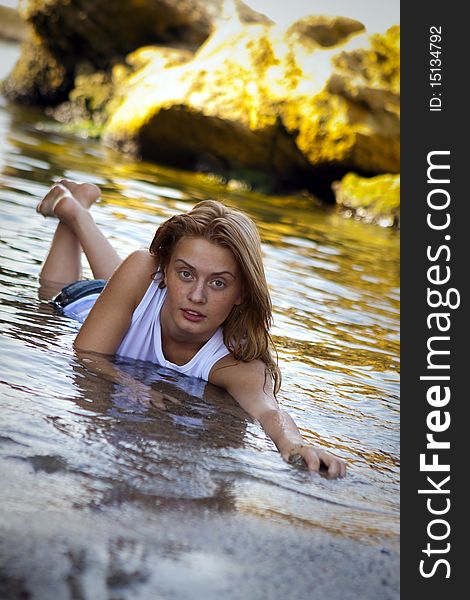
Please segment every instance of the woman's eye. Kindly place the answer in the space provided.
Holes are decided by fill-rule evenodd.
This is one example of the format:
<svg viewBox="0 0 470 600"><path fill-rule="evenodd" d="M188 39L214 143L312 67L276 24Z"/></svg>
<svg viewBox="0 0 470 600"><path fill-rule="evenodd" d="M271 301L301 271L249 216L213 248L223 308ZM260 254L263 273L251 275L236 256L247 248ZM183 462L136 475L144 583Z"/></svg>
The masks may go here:
<svg viewBox="0 0 470 600"><path fill-rule="evenodd" d="M191 272L187 271L180 271L179 273L181 278L184 279L190 279L191 277Z"/></svg>
<svg viewBox="0 0 470 600"><path fill-rule="evenodd" d="M217 288L224 288L225 286L225 282L222 280L214 280L213 282L213 286Z"/></svg>

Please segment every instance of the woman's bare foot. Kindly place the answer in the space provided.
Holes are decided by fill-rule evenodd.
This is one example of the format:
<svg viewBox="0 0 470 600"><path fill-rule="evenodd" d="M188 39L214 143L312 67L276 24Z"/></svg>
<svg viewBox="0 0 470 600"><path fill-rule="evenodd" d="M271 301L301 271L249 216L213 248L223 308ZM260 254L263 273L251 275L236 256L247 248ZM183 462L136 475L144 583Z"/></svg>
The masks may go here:
<svg viewBox="0 0 470 600"><path fill-rule="evenodd" d="M79 183L66 179L62 179L57 183L67 188L86 210L95 203L100 196L100 189L95 184L87 183Z"/></svg>
<svg viewBox="0 0 470 600"><path fill-rule="evenodd" d="M56 217L56 210L61 202L62 204L65 199L75 201L69 189L59 184L55 184L38 204L36 208L36 211L46 217Z"/></svg>
<svg viewBox="0 0 470 600"><path fill-rule="evenodd" d="M89 209L98 199L100 195L100 190L96 185L88 183L78 183L64 179L51 187L49 191L37 206L36 211L46 217L57 217L64 221L71 211L76 213L76 208ZM66 198L67 208L61 206ZM78 205L74 210L73 204ZM57 208L61 214L57 214ZM66 209L64 214L64 208Z"/></svg>

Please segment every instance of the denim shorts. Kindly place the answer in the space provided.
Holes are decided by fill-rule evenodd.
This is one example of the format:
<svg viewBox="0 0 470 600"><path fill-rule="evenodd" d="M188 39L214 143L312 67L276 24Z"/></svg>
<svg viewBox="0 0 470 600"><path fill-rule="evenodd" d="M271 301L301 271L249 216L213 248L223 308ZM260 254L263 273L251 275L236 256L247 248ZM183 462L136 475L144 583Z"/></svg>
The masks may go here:
<svg viewBox="0 0 470 600"><path fill-rule="evenodd" d="M64 286L59 294L53 298L50 302L55 308L61 312L66 307L77 300L84 298L93 294L98 294L102 291L108 280L100 279L95 279L93 280L80 280Z"/></svg>

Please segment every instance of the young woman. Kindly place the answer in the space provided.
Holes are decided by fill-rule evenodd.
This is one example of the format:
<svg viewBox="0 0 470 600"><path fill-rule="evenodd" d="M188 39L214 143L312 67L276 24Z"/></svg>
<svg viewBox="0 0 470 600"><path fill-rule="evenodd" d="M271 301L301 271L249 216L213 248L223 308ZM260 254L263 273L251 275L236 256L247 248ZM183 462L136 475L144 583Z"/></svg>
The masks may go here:
<svg viewBox="0 0 470 600"><path fill-rule="evenodd" d="M345 475L345 465L342 460L320 449L306 444L292 418L279 408L275 395L279 389L281 376L272 354L269 332L272 307L263 267L259 234L253 222L245 215L214 201L202 201L189 212L170 218L159 227L148 251L135 251L122 262L87 210L99 196L99 189L93 185L63 180L51 188L36 209L44 216L57 217L59 221L50 250L40 273L41 280L69 285L57 299L66 314L84 321L74 343L76 351L90 360L104 377L119 381L124 377L105 356L116 355L149 361L210 382L228 391L248 414L258 420L285 460L291 462L301 457L311 471L324 471L333 478ZM84 250L94 276L107 283L99 294L91 282L72 283L81 278L81 251ZM147 399L161 405L153 390L137 382L126 381Z"/></svg>

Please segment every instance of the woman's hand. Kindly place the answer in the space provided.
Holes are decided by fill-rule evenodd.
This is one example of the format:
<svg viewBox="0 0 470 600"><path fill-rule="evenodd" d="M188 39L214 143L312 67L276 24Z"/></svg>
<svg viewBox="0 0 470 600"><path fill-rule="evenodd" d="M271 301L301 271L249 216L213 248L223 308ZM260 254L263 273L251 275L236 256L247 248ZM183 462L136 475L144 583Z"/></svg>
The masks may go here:
<svg viewBox="0 0 470 600"><path fill-rule="evenodd" d="M166 410L166 402L170 402L174 404L180 405L181 401L175 397L152 388L150 392L150 397L149 404L155 408L162 410Z"/></svg>
<svg viewBox="0 0 470 600"><path fill-rule="evenodd" d="M236 363L230 357L225 357L216 364L217 368L211 371L210 382L223 388L228 391L246 412L252 417L258 420L266 433L273 441L284 459L289 463L301 461L301 466L306 466L310 471L323 473L329 478L343 477L347 471L344 461L323 450L306 444L297 426L291 416L286 412L280 409L273 393L272 384L266 374L266 367L259 359L246 363Z"/></svg>
<svg viewBox="0 0 470 600"><path fill-rule="evenodd" d="M166 410L166 403L181 404L181 400L171 394L164 391L158 390L147 384L136 379L136 378L124 371L117 365L112 362L108 356L93 352L77 350L76 355L85 367L104 379L118 385L114 393L124 397L129 407L133 406L137 408L144 409L148 408L152 406L157 409Z"/></svg>
<svg viewBox="0 0 470 600"><path fill-rule="evenodd" d="M300 466L307 467L309 471L324 473L330 479L334 479L340 477L344 477L346 473L346 466L344 461L319 448L302 444L298 444L290 448L287 452L283 453L283 457L288 463Z"/></svg>

